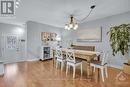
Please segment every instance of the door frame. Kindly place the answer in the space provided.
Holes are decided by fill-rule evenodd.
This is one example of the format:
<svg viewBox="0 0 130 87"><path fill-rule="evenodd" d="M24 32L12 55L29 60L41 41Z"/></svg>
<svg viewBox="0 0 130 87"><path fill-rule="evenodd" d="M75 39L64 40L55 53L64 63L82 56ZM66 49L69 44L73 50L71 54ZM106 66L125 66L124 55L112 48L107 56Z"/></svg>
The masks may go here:
<svg viewBox="0 0 130 87"><path fill-rule="evenodd" d="M20 40L20 36L16 35L18 34L8 33L2 33L1 38L1 40L2 44L1 42L2 48L2 57L4 62L8 63L12 62L16 62L21 61L20 58L21 60L21 56L20 53L21 55L20 45L21 41ZM16 44L16 48L12 49L11 49L7 48L7 37L9 36L16 36L17 39L15 40L17 41ZM6 52L10 51L13 50L15 52L16 50L15 58L11 58L13 59L17 59L13 61L14 60L10 61L5 58L7 57L8 58L6 55Z"/></svg>

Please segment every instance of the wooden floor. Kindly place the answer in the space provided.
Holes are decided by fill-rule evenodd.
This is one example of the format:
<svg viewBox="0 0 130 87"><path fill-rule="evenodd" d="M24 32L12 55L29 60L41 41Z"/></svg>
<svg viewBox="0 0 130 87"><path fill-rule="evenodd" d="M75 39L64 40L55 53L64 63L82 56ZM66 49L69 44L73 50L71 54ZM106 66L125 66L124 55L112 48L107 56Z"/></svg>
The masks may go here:
<svg viewBox="0 0 130 87"><path fill-rule="evenodd" d="M93 79L87 79L86 76L86 72L82 73L84 74L81 78L80 73L80 72L81 71L77 70L76 75L76 79L73 79L72 76L72 71L68 73L68 76L66 76L65 71L66 70L62 71L60 69L56 69L53 65L52 61L50 60L42 62L41 61L27 62L23 62L17 63L7 64L5 68L5 75L0 77L0 87L130 87L130 76L128 75L126 75L126 79L125 80L119 79L115 79L117 78L117 74L121 71L113 68L109 68L108 72L109 74L109 78L104 80L106 81L104 82L102 82L101 78L96 72L94 75L92 78Z"/></svg>

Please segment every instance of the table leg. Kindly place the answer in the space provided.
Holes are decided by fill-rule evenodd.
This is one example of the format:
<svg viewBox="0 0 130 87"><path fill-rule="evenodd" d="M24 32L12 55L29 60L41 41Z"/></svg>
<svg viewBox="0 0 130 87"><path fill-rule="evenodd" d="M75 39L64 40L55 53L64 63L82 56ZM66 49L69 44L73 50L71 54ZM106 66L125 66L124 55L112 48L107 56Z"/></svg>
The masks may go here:
<svg viewBox="0 0 130 87"><path fill-rule="evenodd" d="M55 58L53 58L53 68L55 64Z"/></svg>
<svg viewBox="0 0 130 87"><path fill-rule="evenodd" d="M91 67L90 66L90 62L87 62L87 78L90 79L92 78Z"/></svg>
<svg viewBox="0 0 130 87"><path fill-rule="evenodd" d="M100 54L97 58L98 61L100 61ZM98 67L98 75L99 77L100 70Z"/></svg>

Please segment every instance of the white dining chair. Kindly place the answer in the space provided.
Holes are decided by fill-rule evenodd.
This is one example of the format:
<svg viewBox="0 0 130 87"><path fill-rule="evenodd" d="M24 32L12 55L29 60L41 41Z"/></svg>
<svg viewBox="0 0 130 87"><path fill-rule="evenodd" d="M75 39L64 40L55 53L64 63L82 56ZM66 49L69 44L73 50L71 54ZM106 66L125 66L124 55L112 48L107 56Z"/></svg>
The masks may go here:
<svg viewBox="0 0 130 87"><path fill-rule="evenodd" d="M59 47L57 50L56 48L56 56L55 54L56 60L56 68L58 68L59 63L61 66L61 70L63 70L64 65L66 61L66 60L63 56L62 51Z"/></svg>
<svg viewBox="0 0 130 87"><path fill-rule="evenodd" d="M66 59L67 63L66 72L66 76L68 72L68 69L71 65L73 68L73 78L75 78L76 67L79 66L80 66L81 70L81 76L83 73L82 64L82 60L76 59L75 55L74 50L70 49L68 50L66 50Z"/></svg>
<svg viewBox="0 0 130 87"><path fill-rule="evenodd" d="M95 69L98 68L101 70L102 81L104 82L104 76L106 76L107 79L108 77L107 66L108 66L107 62L108 58L108 52L104 53L100 53L102 54L102 61L94 61L89 65L92 66L94 70L93 70L95 73ZM100 57L101 57L101 56L100 55ZM104 74L105 72L105 75Z"/></svg>

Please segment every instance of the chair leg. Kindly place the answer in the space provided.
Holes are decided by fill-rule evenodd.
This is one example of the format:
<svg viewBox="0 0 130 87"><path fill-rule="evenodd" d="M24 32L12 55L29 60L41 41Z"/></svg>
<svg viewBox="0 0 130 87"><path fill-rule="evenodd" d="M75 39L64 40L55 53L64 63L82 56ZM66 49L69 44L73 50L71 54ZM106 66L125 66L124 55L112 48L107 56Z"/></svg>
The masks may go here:
<svg viewBox="0 0 130 87"><path fill-rule="evenodd" d="M61 62L61 71L63 71L64 63L65 62Z"/></svg>
<svg viewBox="0 0 130 87"><path fill-rule="evenodd" d="M105 68L105 73L107 78L108 78L108 74L107 65Z"/></svg>
<svg viewBox="0 0 130 87"><path fill-rule="evenodd" d="M75 78L75 66L73 66L73 78Z"/></svg>
<svg viewBox="0 0 130 87"><path fill-rule="evenodd" d="M94 72L94 67L92 66L91 65L92 69L92 76Z"/></svg>
<svg viewBox="0 0 130 87"><path fill-rule="evenodd" d="M94 67L93 65L94 73L96 70L95 65Z"/></svg>
<svg viewBox="0 0 130 87"><path fill-rule="evenodd" d="M66 76L68 72L68 69L69 65L67 63L66 70Z"/></svg>
<svg viewBox="0 0 130 87"><path fill-rule="evenodd" d="M81 77L83 75L83 71L82 62L81 65Z"/></svg>
<svg viewBox="0 0 130 87"><path fill-rule="evenodd" d="M58 67L58 61L56 61L56 70Z"/></svg>
<svg viewBox="0 0 130 87"><path fill-rule="evenodd" d="M101 72L103 83L104 81L104 68L101 68Z"/></svg>
<svg viewBox="0 0 130 87"><path fill-rule="evenodd" d="M68 65L68 70L70 70L71 66Z"/></svg>

